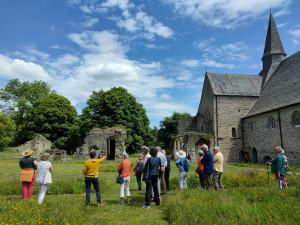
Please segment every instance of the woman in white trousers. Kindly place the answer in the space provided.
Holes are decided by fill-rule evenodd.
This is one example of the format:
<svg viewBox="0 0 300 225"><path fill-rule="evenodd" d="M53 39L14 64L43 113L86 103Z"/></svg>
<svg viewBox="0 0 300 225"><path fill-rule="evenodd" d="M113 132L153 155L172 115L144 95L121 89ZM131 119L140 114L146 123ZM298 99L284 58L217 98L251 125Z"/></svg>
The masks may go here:
<svg viewBox="0 0 300 225"><path fill-rule="evenodd" d="M48 161L49 158L49 154L44 153L41 157L41 161L38 164L37 169L37 173L36 182L39 186L38 204L42 204L44 200L48 187L48 185L52 183L52 175L51 177L52 166L51 162Z"/></svg>

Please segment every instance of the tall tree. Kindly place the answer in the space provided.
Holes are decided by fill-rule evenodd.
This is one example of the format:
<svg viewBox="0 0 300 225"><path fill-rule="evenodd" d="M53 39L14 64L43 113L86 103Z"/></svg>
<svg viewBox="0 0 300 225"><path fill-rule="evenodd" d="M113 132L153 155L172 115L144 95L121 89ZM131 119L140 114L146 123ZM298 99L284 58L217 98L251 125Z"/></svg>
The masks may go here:
<svg viewBox="0 0 300 225"><path fill-rule="evenodd" d="M14 138L16 127L14 122L9 115L5 113L1 113L0 116L0 150L2 150L10 144L11 144Z"/></svg>
<svg viewBox="0 0 300 225"><path fill-rule="evenodd" d="M174 112L172 116L164 118L164 120L160 122L160 128L158 131L158 141L162 147L168 149L169 151L172 147L172 136L174 136L178 134L178 130L177 130L179 123L179 121L180 119L191 118L191 115L187 113L180 113Z"/></svg>
<svg viewBox="0 0 300 225"><path fill-rule="evenodd" d="M73 146L69 146L68 143L69 139L72 134L74 128L73 125L77 115L76 109L73 107L68 99L64 97L54 93L45 96L40 98L35 101L33 105L32 109L28 118L29 122L28 130L32 132L39 133L43 135L51 141L53 142L55 147L60 148L68 149Z"/></svg>
<svg viewBox="0 0 300 225"><path fill-rule="evenodd" d="M29 138L30 134L23 131L28 125L28 117L32 109L33 104L40 98L48 95L51 93L51 89L47 83L41 81L25 82L21 82L17 79L9 81L5 87L0 89L0 99L5 103L2 107L5 111L11 115L14 120L16 124L17 128L16 141L15 139L16 144L21 144Z"/></svg>
<svg viewBox="0 0 300 225"><path fill-rule="evenodd" d="M135 97L128 93L126 89L121 87L116 87L118 88L113 88L107 91L102 90L97 92L93 92L88 101L87 102L87 107L83 109L82 117L85 121L85 125L89 130L93 127L97 127L101 128L108 127L119 126L126 127L128 136L127 141L127 148L130 153L140 150L141 146L148 143L150 139L150 134L149 121L146 114L144 107L136 101Z"/></svg>

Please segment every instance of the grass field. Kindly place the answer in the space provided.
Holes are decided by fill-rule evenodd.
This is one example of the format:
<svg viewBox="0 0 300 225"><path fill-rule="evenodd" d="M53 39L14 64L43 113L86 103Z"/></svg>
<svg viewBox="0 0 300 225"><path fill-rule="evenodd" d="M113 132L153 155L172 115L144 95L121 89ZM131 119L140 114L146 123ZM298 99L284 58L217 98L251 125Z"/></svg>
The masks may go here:
<svg viewBox="0 0 300 225"><path fill-rule="evenodd" d="M235 165L226 165L223 181L225 189L220 193L212 191L206 192L198 188L198 180L193 171L195 164L191 170L189 180L189 190L182 193L177 190L177 172L172 161L171 185L172 191L162 198L162 205L158 207L154 206L149 209L141 209L144 202L144 191L138 192L135 177L131 176L131 188L132 200L129 205L119 206L119 185L115 184L116 170L118 162L106 161L100 167L100 183L104 205L98 208L93 205L86 210L84 203L84 187L83 178L81 173L83 162L79 161L53 162L53 183L50 187L43 206L37 206L36 194L32 201L25 202L21 200L21 186L18 180L19 173L18 162L18 156L11 154L0 154L0 224L20 224L24 225L47 224L70 224L79 225L83 224L90 225L96 224L129 225L141 224L146 225L174 224L179 225L218 224L222 225L233 224L300 224L300 181L298 176L289 175L290 189L286 192L282 192L276 189L272 178L270 180L270 188L268 188L267 173L263 166ZM92 203L95 202L95 197L92 193ZM35 186L35 193L39 190Z"/></svg>

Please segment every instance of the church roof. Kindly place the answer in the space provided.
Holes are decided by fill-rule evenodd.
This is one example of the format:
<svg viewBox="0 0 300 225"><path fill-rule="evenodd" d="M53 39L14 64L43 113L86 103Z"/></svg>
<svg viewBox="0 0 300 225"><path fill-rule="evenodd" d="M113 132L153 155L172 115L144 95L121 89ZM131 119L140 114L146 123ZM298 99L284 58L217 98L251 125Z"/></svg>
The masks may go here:
<svg viewBox="0 0 300 225"><path fill-rule="evenodd" d="M265 44L264 53L263 57L267 56L271 54L284 54L286 57L286 54L281 41L274 18L272 14L270 14L269 21Z"/></svg>
<svg viewBox="0 0 300 225"><path fill-rule="evenodd" d="M218 95L241 96L258 96L260 95L260 91L262 78L261 76L253 75L249 75L229 74L211 73L207 72L206 75L208 78L210 82L214 95Z"/></svg>
<svg viewBox="0 0 300 225"><path fill-rule="evenodd" d="M300 51L295 54L283 60L278 67L264 87L262 88L260 96L246 116L247 117L273 110L298 103L300 103Z"/></svg>

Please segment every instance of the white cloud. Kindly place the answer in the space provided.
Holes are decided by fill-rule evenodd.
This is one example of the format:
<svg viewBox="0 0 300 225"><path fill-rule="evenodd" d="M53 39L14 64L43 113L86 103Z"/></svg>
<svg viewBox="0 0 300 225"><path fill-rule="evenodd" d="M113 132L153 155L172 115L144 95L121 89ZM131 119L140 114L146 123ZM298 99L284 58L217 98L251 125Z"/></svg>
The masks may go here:
<svg viewBox="0 0 300 225"><path fill-rule="evenodd" d="M235 0L161 0L164 2L172 6L175 12L181 15L189 17L207 26L223 28L231 29L242 23L246 22L250 19L255 19L269 10L270 4L274 10L275 9L280 8L280 15L281 15L287 12L287 8L293 0L272 0L268 1L256 0L247 1Z"/></svg>
<svg viewBox="0 0 300 225"><path fill-rule="evenodd" d="M217 62L214 60L205 60L201 62L201 65L208 67L219 68L223 68L232 69L236 67L232 64L226 63L221 63Z"/></svg>
<svg viewBox="0 0 300 225"><path fill-rule="evenodd" d="M200 63L200 61L195 59L186 59L188 60L183 60L179 63L181 64L188 67L194 68L199 67Z"/></svg>
<svg viewBox="0 0 300 225"><path fill-rule="evenodd" d="M3 77L10 79L19 79L23 81L26 80L43 80L47 81L51 80L51 78L49 74L45 71L43 67L39 65L32 62L25 61L21 59L15 58L15 59L2 55L0 55L0 76Z"/></svg>
<svg viewBox="0 0 300 225"><path fill-rule="evenodd" d="M81 23L81 24L83 27L90 28L94 26L99 23L99 19L98 18L88 17L87 17L84 22Z"/></svg>
<svg viewBox="0 0 300 225"><path fill-rule="evenodd" d="M290 30L290 34L294 37L296 38L300 38L300 25L298 26L297 26L292 30Z"/></svg>

